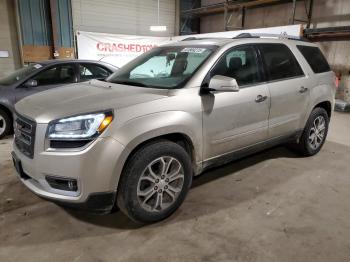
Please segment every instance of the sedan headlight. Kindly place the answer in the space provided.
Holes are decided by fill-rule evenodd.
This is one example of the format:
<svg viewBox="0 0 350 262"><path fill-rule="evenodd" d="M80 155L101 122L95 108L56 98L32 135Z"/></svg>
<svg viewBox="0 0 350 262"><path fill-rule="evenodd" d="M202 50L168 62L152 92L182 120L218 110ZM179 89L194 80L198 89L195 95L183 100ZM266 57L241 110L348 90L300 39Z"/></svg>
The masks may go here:
<svg viewBox="0 0 350 262"><path fill-rule="evenodd" d="M113 121L113 116L112 112L102 112L100 113L93 113L89 114L70 117L57 120L49 124L47 137L51 140L90 140L96 137L104 131L109 125Z"/></svg>

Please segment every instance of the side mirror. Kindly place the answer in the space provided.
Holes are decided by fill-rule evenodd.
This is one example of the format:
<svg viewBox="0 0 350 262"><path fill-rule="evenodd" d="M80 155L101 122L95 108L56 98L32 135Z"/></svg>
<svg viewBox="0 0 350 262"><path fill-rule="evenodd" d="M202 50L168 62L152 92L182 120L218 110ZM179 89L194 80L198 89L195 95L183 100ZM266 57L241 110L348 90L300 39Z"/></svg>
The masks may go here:
<svg viewBox="0 0 350 262"><path fill-rule="evenodd" d="M214 75L216 76L212 77L209 83L209 88L208 86L209 91L228 92L237 92L239 91L239 87L237 83L236 79L220 75Z"/></svg>
<svg viewBox="0 0 350 262"><path fill-rule="evenodd" d="M38 84L37 80L33 80L33 79L27 81L22 85L27 88L34 87L38 86Z"/></svg>

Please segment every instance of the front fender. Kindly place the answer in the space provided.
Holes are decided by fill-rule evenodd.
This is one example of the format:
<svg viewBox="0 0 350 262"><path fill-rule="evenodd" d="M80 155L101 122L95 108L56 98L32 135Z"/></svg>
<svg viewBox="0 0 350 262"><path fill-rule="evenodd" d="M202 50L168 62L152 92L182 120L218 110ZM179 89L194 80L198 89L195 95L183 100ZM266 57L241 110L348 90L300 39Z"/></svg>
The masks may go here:
<svg viewBox="0 0 350 262"><path fill-rule="evenodd" d="M199 164L202 160L202 124L200 115L196 116L183 111L166 111L146 115L132 119L126 122L119 127L115 129L116 131L109 134L111 136L126 147L124 151L117 161L115 173L118 181L124 165L130 154L137 146L151 139L165 135L176 133L182 134L188 137L192 142L194 149L195 162Z"/></svg>
<svg viewBox="0 0 350 262"><path fill-rule="evenodd" d="M14 105L5 97L0 97L0 108L3 107L7 109L13 114L14 112Z"/></svg>

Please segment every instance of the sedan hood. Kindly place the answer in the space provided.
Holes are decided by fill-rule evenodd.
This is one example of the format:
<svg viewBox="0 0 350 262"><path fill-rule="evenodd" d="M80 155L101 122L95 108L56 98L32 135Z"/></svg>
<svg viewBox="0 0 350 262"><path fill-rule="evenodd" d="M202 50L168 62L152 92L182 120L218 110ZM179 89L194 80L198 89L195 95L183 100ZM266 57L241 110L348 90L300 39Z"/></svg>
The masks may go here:
<svg viewBox="0 0 350 262"><path fill-rule="evenodd" d="M9 91L7 90L12 90L12 86L11 85L7 86L3 85L0 84L0 92Z"/></svg>
<svg viewBox="0 0 350 262"><path fill-rule="evenodd" d="M73 115L98 111L108 109L116 109L126 107L133 105L163 98L168 95L168 90L138 87L132 86L116 84L94 80L87 83L74 84L38 93L23 99L14 106L18 113L33 119L38 123L47 123L53 120Z"/></svg>

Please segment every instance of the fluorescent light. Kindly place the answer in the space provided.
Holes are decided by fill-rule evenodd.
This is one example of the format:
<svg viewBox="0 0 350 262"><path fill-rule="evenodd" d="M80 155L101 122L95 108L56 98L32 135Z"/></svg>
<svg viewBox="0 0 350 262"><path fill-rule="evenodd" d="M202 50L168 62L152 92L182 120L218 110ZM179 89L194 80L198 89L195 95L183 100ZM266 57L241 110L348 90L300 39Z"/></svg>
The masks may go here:
<svg viewBox="0 0 350 262"><path fill-rule="evenodd" d="M167 27L165 26L150 26L150 31L152 31L163 32L167 30Z"/></svg>

